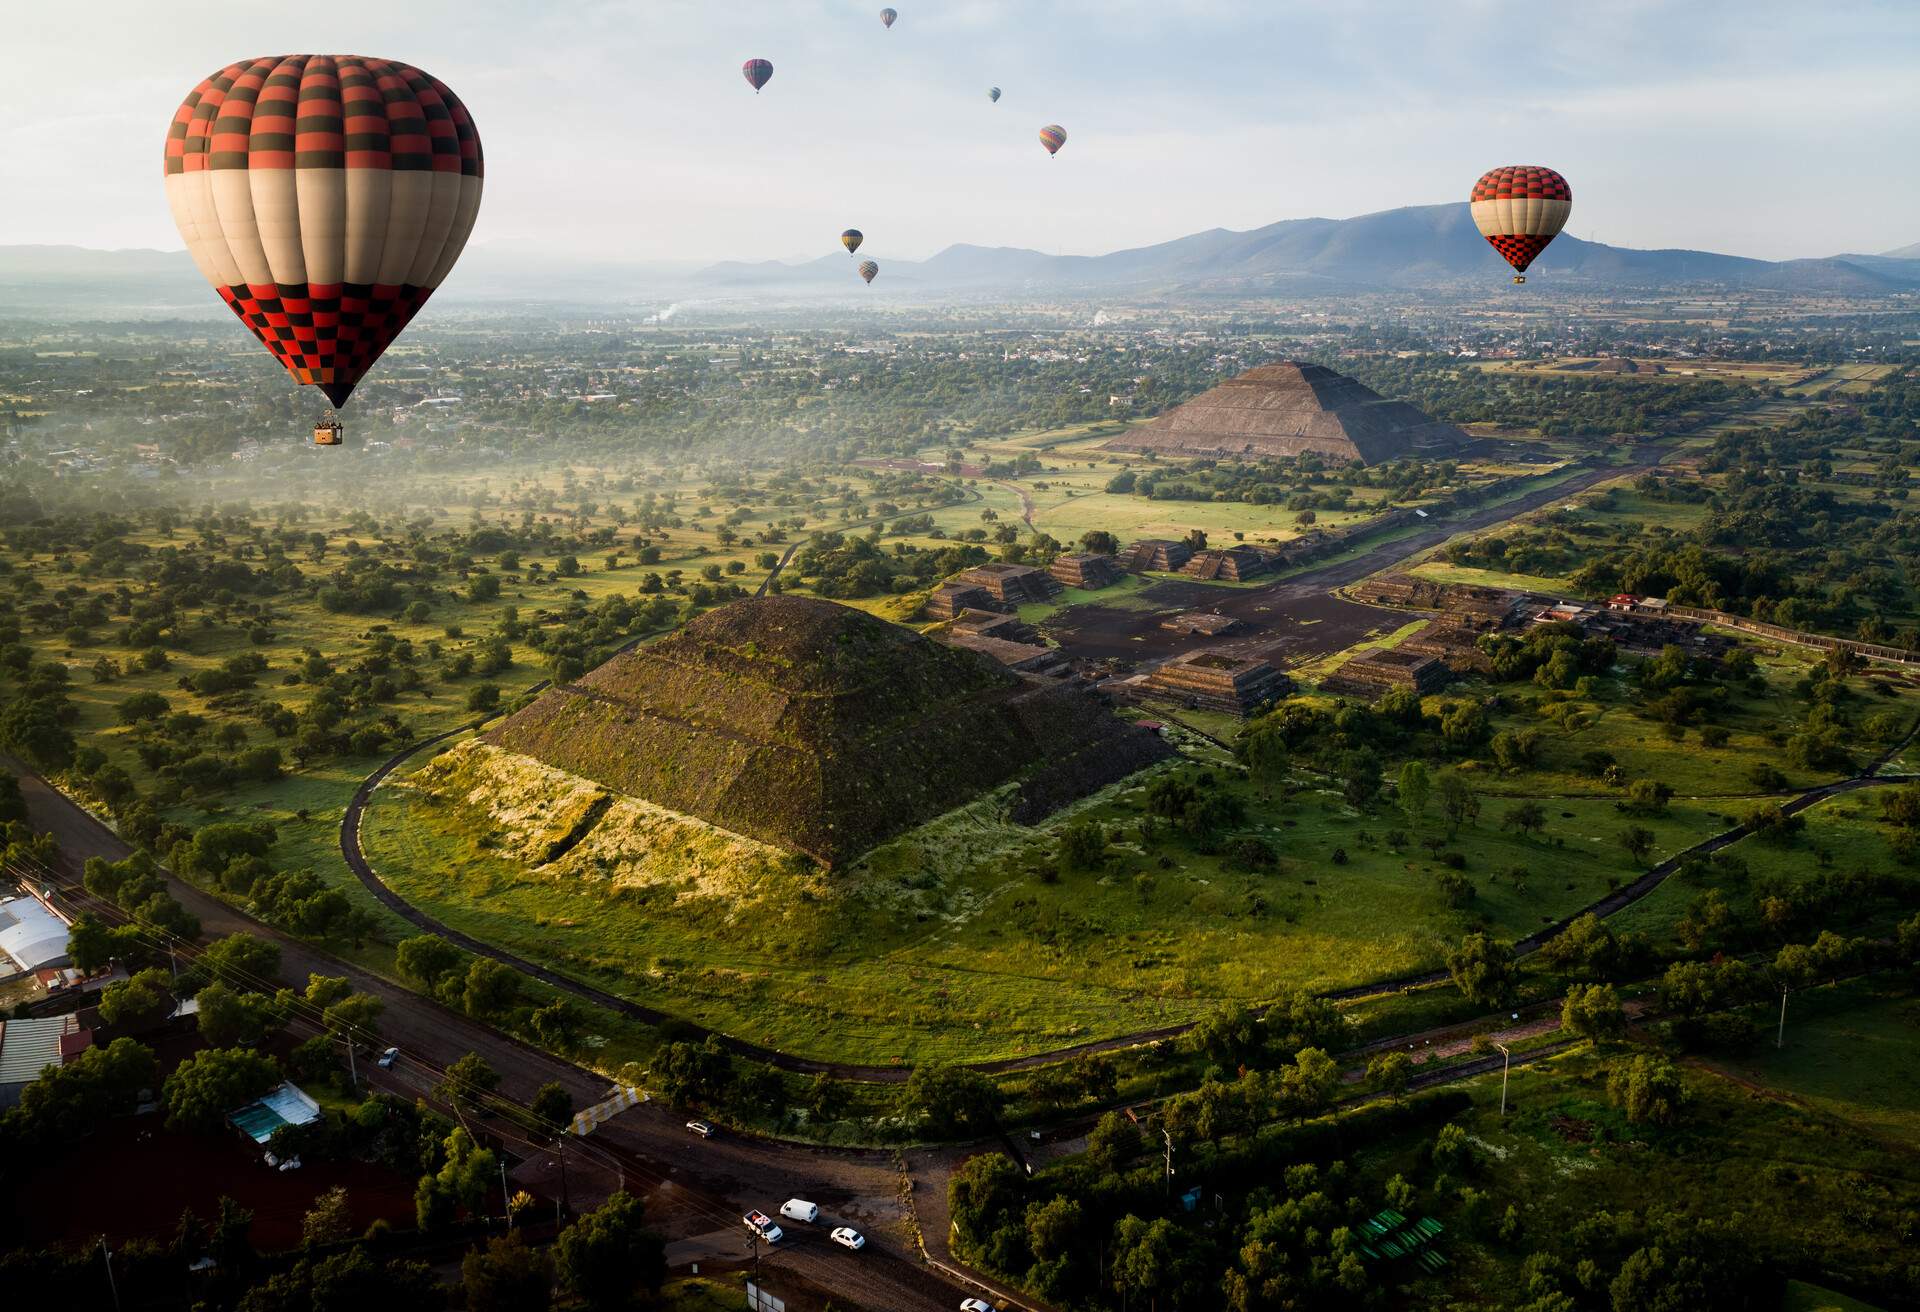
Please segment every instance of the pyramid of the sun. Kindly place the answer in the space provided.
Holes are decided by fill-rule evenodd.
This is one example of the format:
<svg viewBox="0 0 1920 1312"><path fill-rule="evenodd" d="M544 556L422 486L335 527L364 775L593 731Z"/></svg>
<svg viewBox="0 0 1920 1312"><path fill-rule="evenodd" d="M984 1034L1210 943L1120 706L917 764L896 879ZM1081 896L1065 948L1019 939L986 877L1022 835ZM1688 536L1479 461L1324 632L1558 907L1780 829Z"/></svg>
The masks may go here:
<svg viewBox="0 0 1920 1312"><path fill-rule="evenodd" d="M1451 450L1468 439L1457 427L1436 421L1411 404L1386 399L1356 380L1317 364L1288 361L1258 367L1224 382L1147 424L1106 443L1108 450L1177 456L1259 459L1315 453L1334 460L1373 464L1406 456Z"/></svg>

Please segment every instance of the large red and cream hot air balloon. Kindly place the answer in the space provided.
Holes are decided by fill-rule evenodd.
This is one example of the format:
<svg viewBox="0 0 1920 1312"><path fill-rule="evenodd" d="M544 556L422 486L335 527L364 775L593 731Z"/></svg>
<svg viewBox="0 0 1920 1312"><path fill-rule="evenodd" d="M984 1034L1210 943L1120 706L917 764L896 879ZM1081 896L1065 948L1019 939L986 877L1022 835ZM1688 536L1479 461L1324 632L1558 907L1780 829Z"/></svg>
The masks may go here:
<svg viewBox="0 0 1920 1312"><path fill-rule="evenodd" d="M445 278L468 239L480 205L483 173L481 143L465 107L447 86L412 66L378 58L296 54L243 60L221 69L195 87L173 116L164 153L165 186L174 219L197 266L232 310L302 384L317 385L337 408Z"/></svg>
<svg viewBox="0 0 1920 1312"><path fill-rule="evenodd" d="M1503 166L1484 173L1471 192L1470 211L1478 230L1515 270L1514 283L1525 283L1525 270L1564 227L1570 214L1571 191L1566 179L1555 170L1542 166Z"/></svg>

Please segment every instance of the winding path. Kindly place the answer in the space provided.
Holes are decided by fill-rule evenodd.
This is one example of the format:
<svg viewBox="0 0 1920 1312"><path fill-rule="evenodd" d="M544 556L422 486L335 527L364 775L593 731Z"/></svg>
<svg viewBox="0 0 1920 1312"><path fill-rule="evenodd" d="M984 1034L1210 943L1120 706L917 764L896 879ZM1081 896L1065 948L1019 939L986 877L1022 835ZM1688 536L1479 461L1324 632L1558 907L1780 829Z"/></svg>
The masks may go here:
<svg viewBox="0 0 1920 1312"><path fill-rule="evenodd" d="M584 1000L650 1025L684 1020L578 980L451 928L403 899L380 879L365 857L360 840L362 816L375 790L394 770L413 756L475 726L466 726L426 739L395 754L364 780L343 813L339 848L349 867L377 900L417 927ZM1745 826L1735 825L1670 856L1628 884L1512 944L1516 957L1532 954L1582 915L1612 916L1654 892L1690 858L1719 852L1749 834ZM789 1071L863 1082L902 1083L910 1076L910 1068L823 1061L802 1057L692 1025L691 1030L701 1038L710 1037L736 1055ZM1051 1064L1078 1056L1124 1049L1185 1033L1195 1022L1181 1022L1017 1057L970 1064L985 1075L1010 1072ZM1920 729L1918 722L1905 738L1871 762L1864 773L1806 790L1782 805L1783 813L1795 814L1832 797L1870 787L1908 782L1920 776L1880 774ZM1449 977L1445 970L1429 970L1326 991L1317 995L1331 1001L1346 1001L1445 983Z"/></svg>

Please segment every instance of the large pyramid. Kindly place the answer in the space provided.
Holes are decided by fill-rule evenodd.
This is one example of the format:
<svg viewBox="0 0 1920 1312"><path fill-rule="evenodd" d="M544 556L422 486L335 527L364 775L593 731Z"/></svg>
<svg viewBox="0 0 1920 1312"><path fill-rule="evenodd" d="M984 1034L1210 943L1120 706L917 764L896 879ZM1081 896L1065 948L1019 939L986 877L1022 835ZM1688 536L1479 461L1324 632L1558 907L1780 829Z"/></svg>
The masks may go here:
<svg viewBox="0 0 1920 1312"><path fill-rule="evenodd" d="M485 735L496 745L608 787L833 865L1008 781L1019 781L1014 817L1028 821L1168 755L1159 737L1116 718L1096 695L1071 685L1023 679L984 655L948 647L854 609L808 598L772 597L737 601L693 620L677 633L607 661L574 684L556 686Z"/></svg>
<svg viewBox="0 0 1920 1312"><path fill-rule="evenodd" d="M1468 439L1457 427L1435 421L1408 403L1387 400L1357 381L1318 364L1287 361L1258 367L1225 382L1143 426L1106 443L1107 449L1214 458L1292 457L1311 452L1337 460L1373 464L1410 455L1450 450Z"/></svg>

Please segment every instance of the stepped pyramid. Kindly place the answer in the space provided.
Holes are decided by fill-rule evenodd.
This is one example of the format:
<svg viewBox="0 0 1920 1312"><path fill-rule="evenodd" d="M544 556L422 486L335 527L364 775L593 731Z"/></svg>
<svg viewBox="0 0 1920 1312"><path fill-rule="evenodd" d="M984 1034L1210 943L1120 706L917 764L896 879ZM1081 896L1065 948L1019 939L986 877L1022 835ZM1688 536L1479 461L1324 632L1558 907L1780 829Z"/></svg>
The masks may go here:
<svg viewBox="0 0 1920 1312"><path fill-rule="evenodd" d="M1437 422L1411 404L1387 400L1358 381L1318 364L1288 361L1258 367L1221 384L1145 425L1106 443L1107 450L1157 453L1166 456L1257 459L1314 453L1336 460L1372 464L1407 456L1448 451L1469 440L1456 426Z"/></svg>
<svg viewBox="0 0 1920 1312"><path fill-rule="evenodd" d="M1118 719L1098 696L1078 686L1025 679L979 653L952 648L849 607L803 597L742 599L696 618L676 633L611 659L574 683L555 687L484 735L494 745L613 789L833 866L1009 781L1018 783L1013 816L1025 823L1168 754L1158 737Z"/></svg>

